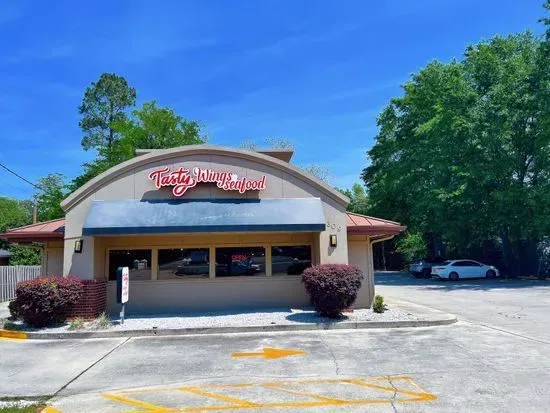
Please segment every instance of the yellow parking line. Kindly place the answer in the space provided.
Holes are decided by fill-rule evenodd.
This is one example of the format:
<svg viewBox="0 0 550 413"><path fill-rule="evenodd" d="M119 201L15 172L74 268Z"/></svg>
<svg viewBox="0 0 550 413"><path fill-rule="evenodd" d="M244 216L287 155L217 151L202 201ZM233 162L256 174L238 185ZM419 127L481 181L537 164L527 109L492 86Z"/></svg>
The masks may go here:
<svg viewBox="0 0 550 413"><path fill-rule="evenodd" d="M309 393L283 387L282 385L268 384L262 384L261 387L274 389L285 392L302 396L309 397L328 402L331 404L339 404L346 403L347 400L338 399Z"/></svg>
<svg viewBox="0 0 550 413"><path fill-rule="evenodd" d="M205 391L197 387L180 387L179 390L191 393L196 395L203 396L214 399L224 401L229 403L233 403L237 406L248 407L257 407L258 405L256 403L241 399L223 395L216 393Z"/></svg>
<svg viewBox="0 0 550 413"><path fill-rule="evenodd" d="M115 394L104 393L104 397L130 406L145 408L139 413L190 412L200 412L245 409L278 408L289 408L378 404L420 402L425 402L437 400L436 396L423 389L408 376L338 379L322 379L253 383L219 384L148 389L126 390L120 391ZM338 384L338 383L377 390L390 393L392 397L383 397L371 399L341 399L320 394L311 393L297 389L286 387L290 385L295 386L317 384ZM175 392L174 391L185 392L211 399L223 401L227 404L217 406L213 405L192 406L175 408L170 408L141 401L132 398L131 394ZM223 394L213 392L212 389L250 388L252 387L262 387L278 392L289 393L315 400L309 400L289 402L256 402ZM399 389L397 383L396 387L372 383L372 381L390 381L395 382L406 382L421 391ZM394 398L395 393L406 397ZM126 413L136 413L136 410L130 410Z"/></svg>
<svg viewBox="0 0 550 413"><path fill-rule="evenodd" d="M436 397L423 390L421 393L411 391L398 389L391 387L382 386L369 383L361 379L358 380L350 380L346 382L348 382L360 386L397 393L399 394L403 394L411 396L419 396L423 398L426 396L430 396L429 400L436 400L430 397Z"/></svg>
<svg viewBox="0 0 550 413"><path fill-rule="evenodd" d="M124 396L107 393L102 393L101 395L106 398L111 400L138 407L149 409L149 411L156 413L167 412L172 412L181 411L178 409L174 409L156 405L137 400Z"/></svg>
<svg viewBox="0 0 550 413"><path fill-rule="evenodd" d="M41 412L42 413L64 413L60 410L50 406L46 406Z"/></svg>

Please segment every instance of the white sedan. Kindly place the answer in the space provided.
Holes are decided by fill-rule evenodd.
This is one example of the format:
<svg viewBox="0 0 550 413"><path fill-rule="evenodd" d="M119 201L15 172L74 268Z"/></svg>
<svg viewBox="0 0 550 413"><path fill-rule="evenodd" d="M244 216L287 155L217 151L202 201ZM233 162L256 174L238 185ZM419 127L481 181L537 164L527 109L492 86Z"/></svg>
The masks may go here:
<svg viewBox="0 0 550 413"><path fill-rule="evenodd" d="M432 276L438 277L441 279L456 280L464 278L479 278L483 277L490 278L494 278L500 275L498 270L496 267L487 265L471 260L453 260L451 261L446 261L442 264L433 266L431 272Z"/></svg>

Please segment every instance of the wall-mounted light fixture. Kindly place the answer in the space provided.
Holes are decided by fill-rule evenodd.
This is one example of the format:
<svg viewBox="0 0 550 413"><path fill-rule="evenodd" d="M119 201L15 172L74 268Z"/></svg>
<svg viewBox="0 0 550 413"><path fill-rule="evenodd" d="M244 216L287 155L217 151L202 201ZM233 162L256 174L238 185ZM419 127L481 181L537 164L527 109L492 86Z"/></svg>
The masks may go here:
<svg viewBox="0 0 550 413"><path fill-rule="evenodd" d="M82 253L83 245L83 240L76 240L74 246L74 252L77 253Z"/></svg>
<svg viewBox="0 0 550 413"><path fill-rule="evenodd" d="M336 247L337 245L337 235L335 234L331 234L330 237L330 246L332 247Z"/></svg>

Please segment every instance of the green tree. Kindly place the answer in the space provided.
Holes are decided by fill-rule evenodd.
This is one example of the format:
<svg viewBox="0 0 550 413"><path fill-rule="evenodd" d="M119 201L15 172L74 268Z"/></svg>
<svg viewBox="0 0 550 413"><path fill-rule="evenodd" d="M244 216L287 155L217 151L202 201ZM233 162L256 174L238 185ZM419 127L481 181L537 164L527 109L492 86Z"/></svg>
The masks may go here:
<svg viewBox="0 0 550 413"><path fill-rule="evenodd" d="M347 210L351 212L365 215L368 214L369 210L368 200L364 186L359 183L354 183L351 189L340 190L343 194L347 196L350 200Z"/></svg>
<svg viewBox="0 0 550 413"><path fill-rule="evenodd" d="M114 166L134 157L136 149L166 149L181 146L206 143L207 137L202 131L200 125L197 121L188 120L180 116L171 109L166 107L157 106L156 101L144 103L142 107L133 111L130 117L125 116L110 125L116 140L109 146L104 146L97 148L98 155L96 159L84 164L84 173L73 180L70 186L72 192L90 180Z"/></svg>
<svg viewBox="0 0 550 413"><path fill-rule="evenodd" d="M34 195L34 201L37 208L37 217L39 222L60 218L64 216L64 212L60 205L61 201L66 197L66 186L63 175L55 173L56 174L50 174L38 180L36 185L41 189Z"/></svg>
<svg viewBox="0 0 550 413"><path fill-rule="evenodd" d="M25 246L18 244L10 244L8 250L13 254L10 258L9 265L41 265L41 253L40 249L33 247L29 246Z"/></svg>
<svg viewBox="0 0 550 413"><path fill-rule="evenodd" d="M28 201L22 201L5 197L0 197L0 234L11 228L13 228L31 224L33 219L33 209L32 202Z"/></svg>
<svg viewBox="0 0 550 413"><path fill-rule="evenodd" d="M114 127L122 138L115 144L116 162L122 162L135 156L135 149L164 149L188 145L202 144L206 142L206 136L201 134L201 128L198 122L185 119L178 115L170 108L157 106L156 101L144 103L142 108L133 110L131 118L116 123Z"/></svg>
<svg viewBox="0 0 550 413"><path fill-rule="evenodd" d="M415 259L418 259L426 256L427 252L427 246L423 238L422 234L418 233L407 233L398 240L396 250L401 253L402 253L406 263L409 263Z"/></svg>
<svg viewBox="0 0 550 413"><path fill-rule="evenodd" d="M126 111L130 107L135 105L136 95L135 89L129 86L125 78L112 73L103 73L100 77L97 82L93 82L86 90L81 104L79 107L79 114L82 115L79 125L85 135L82 140L82 145L85 150L94 149L103 152L100 154L110 161L111 149L120 136L115 129L113 125L124 121L127 117Z"/></svg>
<svg viewBox="0 0 550 413"><path fill-rule="evenodd" d="M392 99L378 118L379 131L374 147L368 152L372 162L362 173L369 192L370 211L374 214L404 222L415 232L419 232L436 243L445 242L449 250L457 254L466 254L470 248L480 247L487 240L500 239L511 267L511 261L519 262L521 248L550 230L550 129L543 126L549 124L548 95L550 84L548 77L549 60L544 57L543 41L529 32L506 37L498 36L467 48L463 60L448 63L432 62L404 84L404 96Z"/></svg>

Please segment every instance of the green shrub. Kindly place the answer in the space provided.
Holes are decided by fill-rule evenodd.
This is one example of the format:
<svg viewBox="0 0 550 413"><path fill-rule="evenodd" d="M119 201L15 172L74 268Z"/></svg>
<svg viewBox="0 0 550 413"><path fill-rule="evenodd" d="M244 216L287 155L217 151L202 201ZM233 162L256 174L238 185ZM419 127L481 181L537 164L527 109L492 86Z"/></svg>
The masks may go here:
<svg viewBox="0 0 550 413"><path fill-rule="evenodd" d="M406 233L397 243L397 251L401 253L406 263L409 263L415 259L421 258L426 255L428 250L425 242L421 233Z"/></svg>
<svg viewBox="0 0 550 413"><path fill-rule="evenodd" d="M17 320L19 317L19 315L17 307L15 300L13 300L9 302L8 307L11 317L13 320Z"/></svg>
<svg viewBox="0 0 550 413"><path fill-rule="evenodd" d="M83 329L84 325L84 320L81 318L77 317L69 321L69 330L79 330Z"/></svg>
<svg viewBox="0 0 550 413"><path fill-rule="evenodd" d="M311 303L319 314L326 316L335 318L340 316L343 310L350 307L356 299L358 290L361 286L363 275L360 269L355 266L343 264L321 264L305 269L302 275L302 281L310 298Z"/></svg>
<svg viewBox="0 0 550 413"><path fill-rule="evenodd" d="M17 331L23 330L23 326L10 321L5 321L2 328L6 330Z"/></svg>
<svg viewBox="0 0 550 413"><path fill-rule="evenodd" d="M103 311L95 321L96 328L101 329L105 329L110 327L112 323L108 315L104 312Z"/></svg>
<svg viewBox="0 0 550 413"><path fill-rule="evenodd" d="M388 309L386 303L385 305L383 296L379 295L375 295L374 300L372 307L373 311L376 313L382 313Z"/></svg>
<svg viewBox="0 0 550 413"><path fill-rule="evenodd" d="M76 278L54 277L45 277L19 283L16 289L16 295L14 309L22 320L30 326L35 327L44 327L56 323L64 321L69 310L81 297L83 288L81 280Z"/></svg>

